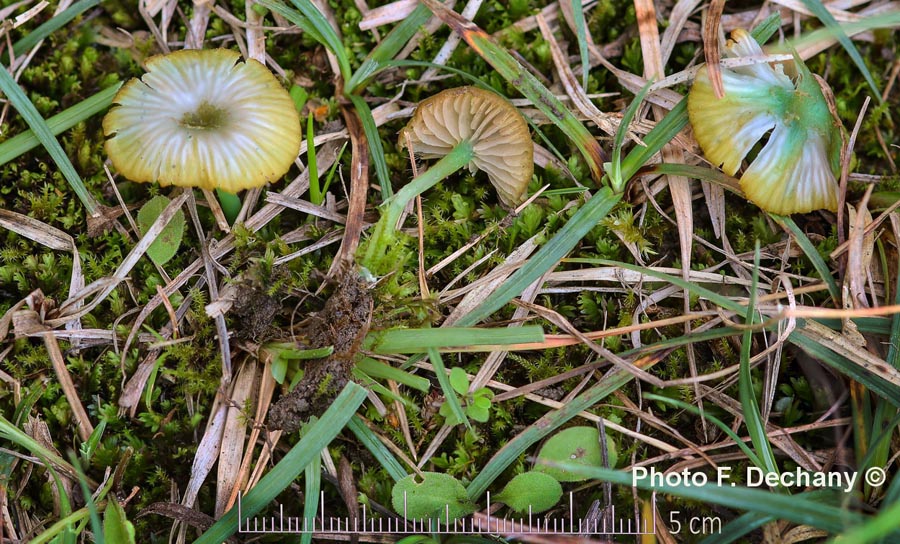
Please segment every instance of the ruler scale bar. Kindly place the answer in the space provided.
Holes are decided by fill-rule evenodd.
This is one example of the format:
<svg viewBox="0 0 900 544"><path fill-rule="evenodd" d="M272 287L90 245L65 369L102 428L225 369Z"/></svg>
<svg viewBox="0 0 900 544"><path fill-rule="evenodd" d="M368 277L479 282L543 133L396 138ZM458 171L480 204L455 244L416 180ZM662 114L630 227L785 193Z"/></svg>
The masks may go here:
<svg viewBox="0 0 900 544"><path fill-rule="evenodd" d="M568 524L566 518L535 516L530 506L528 510L527 523L525 517L514 518L496 517L491 513L489 493L487 499L486 516L455 518L450 522L449 504L444 508L443 516L431 518L371 517L366 505L362 505L362 524L359 518L342 517L326 516L325 510L324 491L321 491L318 512L311 518L285 515L284 505L279 505L277 516L258 516L243 518L242 497L237 498L238 533L253 534L351 534L355 535L378 534L413 535L425 532L435 534L500 534L512 536L528 534L591 535L616 535L629 536L654 535L656 528L656 515L650 524L646 518L615 518L615 505L609 507L609 516L602 516L591 519L579 519L576 528L573 494L569 496ZM651 511L655 511L656 494L651 497ZM404 512L408 511L404 496Z"/></svg>

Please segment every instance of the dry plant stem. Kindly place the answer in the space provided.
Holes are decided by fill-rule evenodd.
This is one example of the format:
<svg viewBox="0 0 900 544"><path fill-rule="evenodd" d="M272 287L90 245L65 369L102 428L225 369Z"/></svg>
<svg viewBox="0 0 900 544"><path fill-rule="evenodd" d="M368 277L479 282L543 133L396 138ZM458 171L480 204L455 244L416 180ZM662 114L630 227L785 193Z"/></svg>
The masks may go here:
<svg viewBox="0 0 900 544"><path fill-rule="evenodd" d="M92 434L94 429L84 408L79 398L78 391L66 367L64 358L54 335L52 332L48 331L44 336L44 341L50 357L53 367L75 419L79 435L83 442L87 442Z"/></svg>
<svg viewBox="0 0 900 544"><path fill-rule="evenodd" d="M388 385L390 389L397 397L393 402L393 408L395 413L411 456L415 461L417 454L412 436L406 411L406 407L400 399L400 392L399 385L393 380L388 380Z"/></svg>
<svg viewBox="0 0 900 544"><path fill-rule="evenodd" d="M638 440L663 451L675 451L676 448L658 439L643 435L589 412L579 412L579 416L590 421L597 423L602 421L606 427ZM531 401L554 409L558 409L564 407L565 403L530 393L525 393L524 397ZM505 392L512 391L514 387L490 379L485 386ZM420 362L415 365L420 368L434 372L434 368L430 363ZM471 381L474 377L467 375ZM423 466L420 461L419 466Z"/></svg>
<svg viewBox="0 0 900 544"><path fill-rule="evenodd" d="M431 297L430 292L425 274L425 260L424 220L422 206L421 195L417 195L415 199L415 207L417 218L418 264L418 279L420 291L420 296L424 301Z"/></svg>
<svg viewBox="0 0 900 544"><path fill-rule="evenodd" d="M850 417L842 418L794 427L780 429L782 435L786 436L794 434L800 434L827 428L838 427L846 425L851 422ZM642 460L632 466L649 466L658 465L670 460L682 458L688 455L693 455L696 453L688 448L677 451L671 454L667 453L659 456ZM736 447L735 443L729 437L727 439L717 442L700 446L701 451L706 452L726 448ZM746 443L751 441L750 436L741 436L741 440ZM737 459L746 459L745 455L741 452L735 454Z"/></svg>
<svg viewBox="0 0 900 544"><path fill-rule="evenodd" d="M256 60L263 64L266 64L265 51L265 35L262 29L262 25L264 17L257 12L255 8L257 3L253 0L246 1L246 10L245 12L247 21L246 34L248 57Z"/></svg>
<svg viewBox="0 0 900 544"><path fill-rule="evenodd" d="M215 514L218 518L227 510L230 497L240 484L239 478L241 473L240 469L243 457L250 457L253 449L253 443L249 443L249 451L245 452L244 447L248 421L244 414L244 409L255 404L253 391L257 375L257 361L253 358L248 358L238 371L227 402L228 407L217 464Z"/></svg>
<svg viewBox="0 0 900 544"><path fill-rule="evenodd" d="M475 377L471 382L469 391L473 392L480 388L493 379L500 367L506 359L509 352L508 347L504 347L490 353L486 358ZM541 277L525 288L519 297L523 302L533 303L537 296L544 281L544 277ZM513 313L512 322L507 328L520 327L525 323L525 319L528 315L527 308L517 307Z"/></svg>
<svg viewBox="0 0 900 544"><path fill-rule="evenodd" d="M210 412L210 417L207 423L207 427L199 444L191 466L191 476L183 495L180 505L191 508L195 505L200 490L205 480L218 458L228 410L228 406L222 401L222 396L217 394ZM176 542L181 543L186 542L186 527L182 525L175 525L172 530L178 532ZM220 382L219 391L224 391L227 385L223 378Z"/></svg>
<svg viewBox="0 0 900 544"><path fill-rule="evenodd" d="M588 98L585 90L581 88L569 64L568 59L558 43L544 17L540 13L535 16L544 39L550 47L552 59L568 96L572 101L573 105L587 118L593 122L604 132L609 135L615 135L618 126L612 122L609 117L603 114ZM639 143L639 138L632 134L630 138Z"/></svg>
<svg viewBox="0 0 900 544"><path fill-rule="evenodd" d="M353 262L364 226L364 217L369 179L369 153L367 139L358 114L354 108L342 107L342 112L347 128L351 143L351 164L349 202L343 238L338 253L339 257L333 261L332 270L335 266L342 265L348 266ZM323 165L319 165L317 160L317 168L324 171ZM308 142L307 145L315 145L315 142ZM330 270L329 275L334 271Z"/></svg>
<svg viewBox="0 0 900 544"><path fill-rule="evenodd" d="M285 197L278 193L268 193L266 196L266 202L299 211L308 215L321 218L339 224L346 224L348 220L346 216L342 215L323 206L319 206L302 199Z"/></svg>
<svg viewBox="0 0 900 544"><path fill-rule="evenodd" d="M238 495L247 484L250 471L250 465L253 459L253 451L261 430L260 426L253 424L250 436L247 442L247 450L244 454L236 480L236 485L234 485L225 505L225 511L229 510L234 504ZM260 383L258 391L253 422L263 420L270 404L274 389L275 382L271 372L270 361L267 360L260 374Z"/></svg>
<svg viewBox="0 0 900 544"><path fill-rule="evenodd" d="M724 0L712 0L704 22L703 31L703 40L704 52L710 80L715 95L718 100L725 96L725 92L719 63L720 57L718 36L720 24L725 2Z"/></svg>
<svg viewBox="0 0 900 544"><path fill-rule="evenodd" d="M433 64L440 66L445 65L452 55L461 40L460 36L453 32L447 39L433 60ZM461 12L461 16L469 20L473 19L482 5L482 0L469 0ZM420 81L428 81L436 75L439 70L435 65L426 70L420 78Z"/></svg>
<svg viewBox="0 0 900 544"><path fill-rule="evenodd" d="M431 297L428 286L425 268L424 225L424 218L422 208L421 195L418 195L415 200L415 206L417 217L418 251L418 278L420 289L420 295L424 301ZM416 164L412 143L408 132L404 132L403 135L409 155L414 178L419 176L418 168Z"/></svg>
<svg viewBox="0 0 900 544"><path fill-rule="evenodd" d="M850 275L850 286L853 293L853 307L868 306L864 293L864 288L857 277L862 271L853 267L861 265L863 241L865 237L865 226L862 222L865 214L858 212L855 227L847 237L848 253L845 273ZM839 220L843 217L843 213L850 166L850 159L862 121L871 99L866 97L848 141L841 155L842 160L840 182L839 204L838 215ZM865 197L858 210L865 210L868 197L871 193L874 186L870 185L867 189Z"/></svg>
<svg viewBox="0 0 900 544"><path fill-rule="evenodd" d="M197 234L210 295L210 300L217 300L219 295L214 266L215 262L210 254L203 229L197 213L196 204L192 191L184 191L188 198L188 204L189 213ZM231 357L230 345L224 315L219 313L214 319L223 366L223 378L226 382L230 382L232 376Z"/></svg>
<svg viewBox="0 0 900 544"><path fill-rule="evenodd" d="M209 206L209 208L212 213L217 225L222 232L230 232L230 226L225 216L223 209L215 195L211 190L200 188Z"/></svg>
<svg viewBox="0 0 900 544"><path fill-rule="evenodd" d="M59 318L47 320L45 324L52 328L67 323L72 320L80 318L90 312L106 298L118 284L126 279L129 272L137 263L152 243L160 234L177 209L187 200L187 191L174 199L165 209L147 231L144 236L127 255L112 276L99 279L87 286L78 293L63 302L59 309ZM91 295L95 296L90 302L83 306L80 305Z"/></svg>
<svg viewBox="0 0 900 544"><path fill-rule="evenodd" d="M207 27L209 22L210 15L213 2L200 0L202 1L193 1L193 11L185 40L185 49L202 49Z"/></svg>
<svg viewBox="0 0 900 544"><path fill-rule="evenodd" d="M688 281L691 269L693 223L691 189L689 180L682 176L668 175L667 179L676 217L679 235L682 278ZM635 6L638 16L638 24L645 68L645 76L647 80L662 79L665 75L654 3L649 0L635 0ZM685 163L683 150L671 144L666 144L661 151L663 162L681 164ZM698 374L693 345L689 342L686 346L689 370L693 378ZM661 106L653 105L652 110L656 120L662 120L667 112ZM691 313L690 298L685 292L684 301L684 314ZM725 1L713 0L712 12L721 11ZM684 331L687 336L691 334L690 322L684 322ZM707 433L706 420L701 417L701 423L704 433ZM704 408L698 401L698 408L702 417ZM695 396L699 393L695 386ZM717 2L722 5L716 9Z"/></svg>

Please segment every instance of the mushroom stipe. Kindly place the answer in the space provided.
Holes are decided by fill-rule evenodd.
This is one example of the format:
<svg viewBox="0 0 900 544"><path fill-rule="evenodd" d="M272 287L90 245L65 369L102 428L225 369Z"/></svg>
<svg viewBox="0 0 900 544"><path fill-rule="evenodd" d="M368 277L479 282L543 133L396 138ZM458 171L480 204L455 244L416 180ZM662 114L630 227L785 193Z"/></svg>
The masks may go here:
<svg viewBox="0 0 900 544"><path fill-rule="evenodd" d="M411 200L466 165L473 174L478 170L485 170L503 205L512 207L522 202L533 173L533 145L527 123L515 107L495 93L471 86L445 90L421 102L411 120L400 134L400 148L409 145L415 154L424 158L441 158L432 167L412 180L382 205L382 215L367 246L362 265L373 273L384 274L397 264L383 262L388 249L394 239L396 226L403 211Z"/></svg>

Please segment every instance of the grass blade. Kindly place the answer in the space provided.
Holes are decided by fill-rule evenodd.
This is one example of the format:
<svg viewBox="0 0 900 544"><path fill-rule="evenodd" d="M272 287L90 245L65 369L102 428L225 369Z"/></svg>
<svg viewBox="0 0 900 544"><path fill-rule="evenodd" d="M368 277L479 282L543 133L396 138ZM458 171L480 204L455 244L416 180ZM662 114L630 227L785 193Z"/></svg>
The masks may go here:
<svg viewBox="0 0 900 544"><path fill-rule="evenodd" d="M794 236L795 240L827 286L830 295L833 301L840 301L841 297L839 289L828 266L822 258L818 251L800 227L788 216L781 216L770 214L771 217Z"/></svg>
<svg viewBox="0 0 900 544"><path fill-rule="evenodd" d="M826 29L831 31L859 69L868 84L872 90L879 103L882 102L882 95L862 57L850 38L844 31L834 17L827 9L820 0L802 0L804 5L825 25Z"/></svg>
<svg viewBox="0 0 900 544"><path fill-rule="evenodd" d="M357 95L350 94L349 97L355 108L358 114L368 143L370 159L373 162L381 190L382 201L385 201L393 195L393 191L391 185L380 135L370 108L363 98Z"/></svg>
<svg viewBox="0 0 900 544"><path fill-rule="evenodd" d="M364 423L360 417L355 415L348 424L348 427L354 434L373 455L388 473L394 481L398 481L408 475L406 471L400 463L378 438L372 430Z"/></svg>
<svg viewBox="0 0 900 544"><path fill-rule="evenodd" d="M802 326L798 326L789 336L790 341L820 361L862 384L872 392L880 396L900 409L900 387L883 377L877 372L878 366L867 366L854 361L845 354L834 351L841 348L835 343L832 337L841 335L826 328L816 321L805 321Z"/></svg>
<svg viewBox="0 0 900 544"><path fill-rule="evenodd" d="M769 473L778 473L778 467L770 444L767 436L765 423L762 419L750 371L750 362L752 342L752 327L756 312L756 298L759 275L759 262L760 258L759 245L757 240L754 256L754 266L752 272L752 283L749 292L749 299L746 312L745 323L747 327L742 336L739 377L739 394L745 423L762 469Z"/></svg>
<svg viewBox="0 0 900 544"><path fill-rule="evenodd" d="M370 335L372 344L366 348L382 354L401 353L420 353L430 349L478 346L490 346L492 351L494 346L531 342L541 342L545 339L541 326L524 326L520 327L489 329L479 328L464 328L456 327L425 329L391 329Z"/></svg>
<svg viewBox="0 0 900 544"><path fill-rule="evenodd" d="M24 449L32 455L39 458L44 465L55 471L61 472L69 478L77 481L78 473L75 467L70 464L57 454L40 443L25 433L0 414L0 438L6 444L15 444ZM96 485L96 483L91 481L89 485Z"/></svg>
<svg viewBox="0 0 900 544"><path fill-rule="evenodd" d="M604 187L598 191L576 212L561 230L503 284L471 312L460 319L456 324L463 327L476 324L501 308L546 272L556 267L560 261L620 201L622 195L613 193L611 189Z"/></svg>
<svg viewBox="0 0 900 544"><path fill-rule="evenodd" d="M638 175L649 174L670 174L679 176L683 176L718 184L727 189L742 195L739 188L739 180L719 170L697 165L691 165L672 163L659 163L653 165L645 166L638 171Z"/></svg>
<svg viewBox="0 0 900 544"><path fill-rule="evenodd" d="M728 426L718 418L708 413L701 413L697 407L679 400L655 394L645 393L642 397L648 400L666 403L687 411L698 417L702 417L716 425L723 432L731 438L735 443L745 454L752 463L760 468L765 468L756 454L751 449L747 447L743 440Z"/></svg>
<svg viewBox="0 0 900 544"><path fill-rule="evenodd" d="M687 99L685 98L674 107L643 139L646 146L636 146L626 157L622 162L622 177L627 181L641 168L649 161L652 156L661 150L663 146L672 141L675 137L689 123L687 112Z"/></svg>
<svg viewBox="0 0 900 544"><path fill-rule="evenodd" d="M629 105L625 112L614 137L614 141L611 160L608 169L608 174L614 191L619 192L623 190L628 178L623 179L621 167L621 154L627 132L632 120L637 112L639 107L650 89L652 82L648 82L638 93Z"/></svg>
<svg viewBox="0 0 900 544"><path fill-rule="evenodd" d="M372 378L387 379L395 381L398 383L426 393L430 390L431 382L427 379L423 377L415 375L372 358L366 357L357 363L355 368Z"/></svg>
<svg viewBox="0 0 900 544"><path fill-rule="evenodd" d="M314 143L315 134L313 128L313 115L310 113L307 118L307 166L309 173L310 201L315 205L320 206L323 201L323 197L320 185L317 167L316 152Z"/></svg>
<svg viewBox="0 0 900 544"><path fill-rule="evenodd" d="M458 421L463 423L471 431L472 427L466 416L458 397L450 382L448 373L439 352L432 347L427 350L437 378L445 398L445 402L449 405L453 414Z"/></svg>
<svg viewBox="0 0 900 544"><path fill-rule="evenodd" d="M873 542L884 537L892 535L895 539L900 533L897 528L898 524L897 520L900 519L900 501L886 506L882 505L880 512L874 517L865 523L842 535L838 538L829 542L839 542L847 544L854 543L864 543Z"/></svg>
<svg viewBox="0 0 900 544"><path fill-rule="evenodd" d="M44 146L63 175L90 215L94 215L98 213L99 206L95 199L91 196L72 164L45 121L10 74L5 65L0 64L0 90L23 118L40 142Z"/></svg>
<svg viewBox="0 0 900 544"><path fill-rule="evenodd" d="M590 66L587 36L587 30L581 0L568 0L569 3L575 28L575 33L579 48L579 56L582 68L582 87L587 93L588 83L588 77Z"/></svg>
<svg viewBox="0 0 900 544"><path fill-rule="evenodd" d="M289 486L290 484L337 435L351 419L366 397L366 390L351 381L346 386L317 422L310 424L303 437L259 482L242 500L241 507L243 516L251 517L272 503L279 493ZM224 541L237 531L239 521L237 508L234 507L227 512L208 530L195 541L196 544L216 544Z"/></svg>
<svg viewBox="0 0 900 544"><path fill-rule="evenodd" d="M318 509L321 485L321 455L315 455L312 460L306 467L304 471L304 503L303 514L304 520L314 519ZM301 544L311 544L313 535L312 531L301 534Z"/></svg>
<svg viewBox="0 0 900 544"><path fill-rule="evenodd" d="M603 153L598 143L590 133L564 105L534 76L492 38L475 24L463 18L435 0L422 0L434 14L461 36L473 50L483 58L505 79L510 82L573 141L584 157L595 181L600 182L602 178Z"/></svg>
<svg viewBox="0 0 900 544"><path fill-rule="evenodd" d="M351 74L350 64L344 45L322 13L308 0L291 0L297 10L292 9L277 0L258 0L257 3L277 13L296 25L332 52L337 58L340 74L343 81L349 81Z"/></svg>
<svg viewBox="0 0 900 544"><path fill-rule="evenodd" d="M24 54L39 42L89 9L100 4L100 0L79 0L63 11L37 27L13 45L13 51L16 56ZM4 62L8 62L8 54L4 54Z"/></svg>
<svg viewBox="0 0 900 544"><path fill-rule="evenodd" d="M723 527L721 532L711 534L702 540L699 544L726 544L739 541L739 539L760 528L776 520L775 516L759 514L754 512L748 512L733 520Z"/></svg>
<svg viewBox="0 0 900 544"><path fill-rule="evenodd" d="M97 93L73 106L49 118L45 121L51 133L55 136L67 130L75 125L108 108L122 84L119 83ZM29 129L7 140L0 145L0 164L5 164L41 144L34 131Z"/></svg>
<svg viewBox="0 0 900 544"><path fill-rule="evenodd" d="M426 6L419 4L413 12L396 26L367 56L359 68L355 71L345 87L346 94L352 94L361 89L375 73L384 68L388 62L393 60L396 55L409 40L413 37L420 27L426 23L431 16L431 12Z"/></svg>
<svg viewBox="0 0 900 544"><path fill-rule="evenodd" d="M751 30L751 36L761 45L765 44L781 27L781 14L777 12L770 15Z"/></svg>
<svg viewBox="0 0 900 544"><path fill-rule="evenodd" d="M65 538L64 536L70 528L83 521L89 518L90 512L86 506L61 518L43 531L37 536L28 542L31 544L46 544L52 541L58 537ZM57 540L55 542L61 543L65 541Z"/></svg>

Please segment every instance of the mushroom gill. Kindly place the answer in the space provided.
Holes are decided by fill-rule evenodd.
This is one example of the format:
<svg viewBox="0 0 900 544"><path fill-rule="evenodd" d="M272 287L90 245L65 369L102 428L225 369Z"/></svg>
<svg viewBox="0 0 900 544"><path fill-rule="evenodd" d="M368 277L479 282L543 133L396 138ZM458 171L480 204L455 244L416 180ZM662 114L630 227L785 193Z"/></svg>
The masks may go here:
<svg viewBox="0 0 900 544"><path fill-rule="evenodd" d="M424 158L439 158L445 156L462 141L470 141L473 147L473 157L468 166L471 173L481 170L487 173L489 180L496 190L502 203L510 207L520 204L533 174L533 148L527 123L515 107L495 93L471 86L445 90L422 101L417 108L412 119L399 135L401 148L409 143L416 154Z"/></svg>
<svg viewBox="0 0 900 544"><path fill-rule="evenodd" d="M287 172L297 155L300 144L299 115L289 95L265 66L252 59L241 62L238 52L224 49L209 50L187 50L152 57L146 61L147 72L142 78L129 81L114 98L114 106L103 121L107 153L116 169L129 180L140 182L158 182L162 185L195 186L209 189L218 188L230 193L276 181Z"/></svg>
<svg viewBox="0 0 900 544"><path fill-rule="evenodd" d="M779 214L803 213L818 209L837 210L837 180L841 143L841 124L831 115L821 84L798 57L794 62L798 75L794 82L785 74L783 64L756 63L738 67L721 69L725 95L722 99L715 98L706 65L700 69L688 96L688 112L694 135L709 161L732 176L737 172L744 158L767 133L769 138L740 178L740 185L747 198L764 210ZM723 51L728 58L764 56L762 48L745 30L737 29Z"/></svg>

